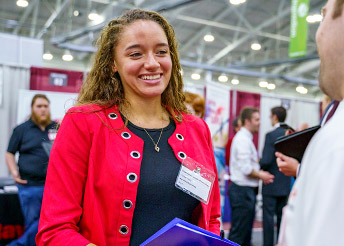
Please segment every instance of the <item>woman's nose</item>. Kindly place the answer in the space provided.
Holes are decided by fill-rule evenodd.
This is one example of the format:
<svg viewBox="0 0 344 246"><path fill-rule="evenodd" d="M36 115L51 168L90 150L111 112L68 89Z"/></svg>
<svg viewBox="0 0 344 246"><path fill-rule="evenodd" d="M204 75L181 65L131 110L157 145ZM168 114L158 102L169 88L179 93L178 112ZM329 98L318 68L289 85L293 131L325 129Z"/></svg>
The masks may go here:
<svg viewBox="0 0 344 246"><path fill-rule="evenodd" d="M147 69L155 69L159 67L160 67L160 63L159 63L154 55L155 54L150 54L146 56L145 67Z"/></svg>

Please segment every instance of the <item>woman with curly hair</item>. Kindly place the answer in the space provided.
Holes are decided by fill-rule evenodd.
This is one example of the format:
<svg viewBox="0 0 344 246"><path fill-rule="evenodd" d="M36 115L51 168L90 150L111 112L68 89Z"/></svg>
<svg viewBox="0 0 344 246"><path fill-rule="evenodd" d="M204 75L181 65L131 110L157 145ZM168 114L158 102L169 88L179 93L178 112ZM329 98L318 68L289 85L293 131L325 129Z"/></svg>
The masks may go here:
<svg viewBox="0 0 344 246"><path fill-rule="evenodd" d="M171 220L177 217L215 233L219 234L220 198L210 133L206 123L201 119L188 114L184 102L183 85L175 35L173 29L162 16L155 12L137 9L126 12L120 17L111 21L102 31L97 43L98 48L93 66L80 92L76 106L68 111L61 125L51 153L42 207L39 229L36 239L37 245L139 245ZM201 164L213 173L215 181L206 203L176 188L176 182L179 171L187 157Z"/></svg>

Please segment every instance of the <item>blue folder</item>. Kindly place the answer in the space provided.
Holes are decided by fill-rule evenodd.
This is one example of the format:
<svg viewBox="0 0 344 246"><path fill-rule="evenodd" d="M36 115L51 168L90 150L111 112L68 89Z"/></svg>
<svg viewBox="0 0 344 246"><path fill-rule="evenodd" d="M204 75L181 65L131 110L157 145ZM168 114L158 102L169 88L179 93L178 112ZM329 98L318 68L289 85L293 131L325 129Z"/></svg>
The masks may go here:
<svg viewBox="0 0 344 246"><path fill-rule="evenodd" d="M182 220L177 217L170 222L153 235L139 246L162 246L160 245L169 246L187 246L191 245L204 246L214 246L212 245L221 246L239 246L239 245L221 237L215 234L205 230L199 227Z"/></svg>

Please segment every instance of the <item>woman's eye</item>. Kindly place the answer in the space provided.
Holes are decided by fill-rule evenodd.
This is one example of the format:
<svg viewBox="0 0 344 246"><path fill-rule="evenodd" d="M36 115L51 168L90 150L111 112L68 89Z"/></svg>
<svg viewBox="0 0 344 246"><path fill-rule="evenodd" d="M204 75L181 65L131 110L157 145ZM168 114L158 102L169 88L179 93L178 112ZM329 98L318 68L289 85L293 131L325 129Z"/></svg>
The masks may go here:
<svg viewBox="0 0 344 246"><path fill-rule="evenodd" d="M160 55L167 54L167 51L165 50L161 50L156 53Z"/></svg>
<svg viewBox="0 0 344 246"><path fill-rule="evenodd" d="M141 54L137 52L130 54L130 57L139 57Z"/></svg>

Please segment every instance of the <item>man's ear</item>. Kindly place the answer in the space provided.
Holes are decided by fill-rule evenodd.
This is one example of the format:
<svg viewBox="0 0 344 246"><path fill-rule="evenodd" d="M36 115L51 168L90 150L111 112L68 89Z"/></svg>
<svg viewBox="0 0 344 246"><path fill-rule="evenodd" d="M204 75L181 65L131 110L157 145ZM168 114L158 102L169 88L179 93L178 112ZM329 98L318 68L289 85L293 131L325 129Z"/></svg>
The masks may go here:
<svg viewBox="0 0 344 246"><path fill-rule="evenodd" d="M273 120L278 122L278 120L277 115L273 114L272 113L272 118Z"/></svg>

